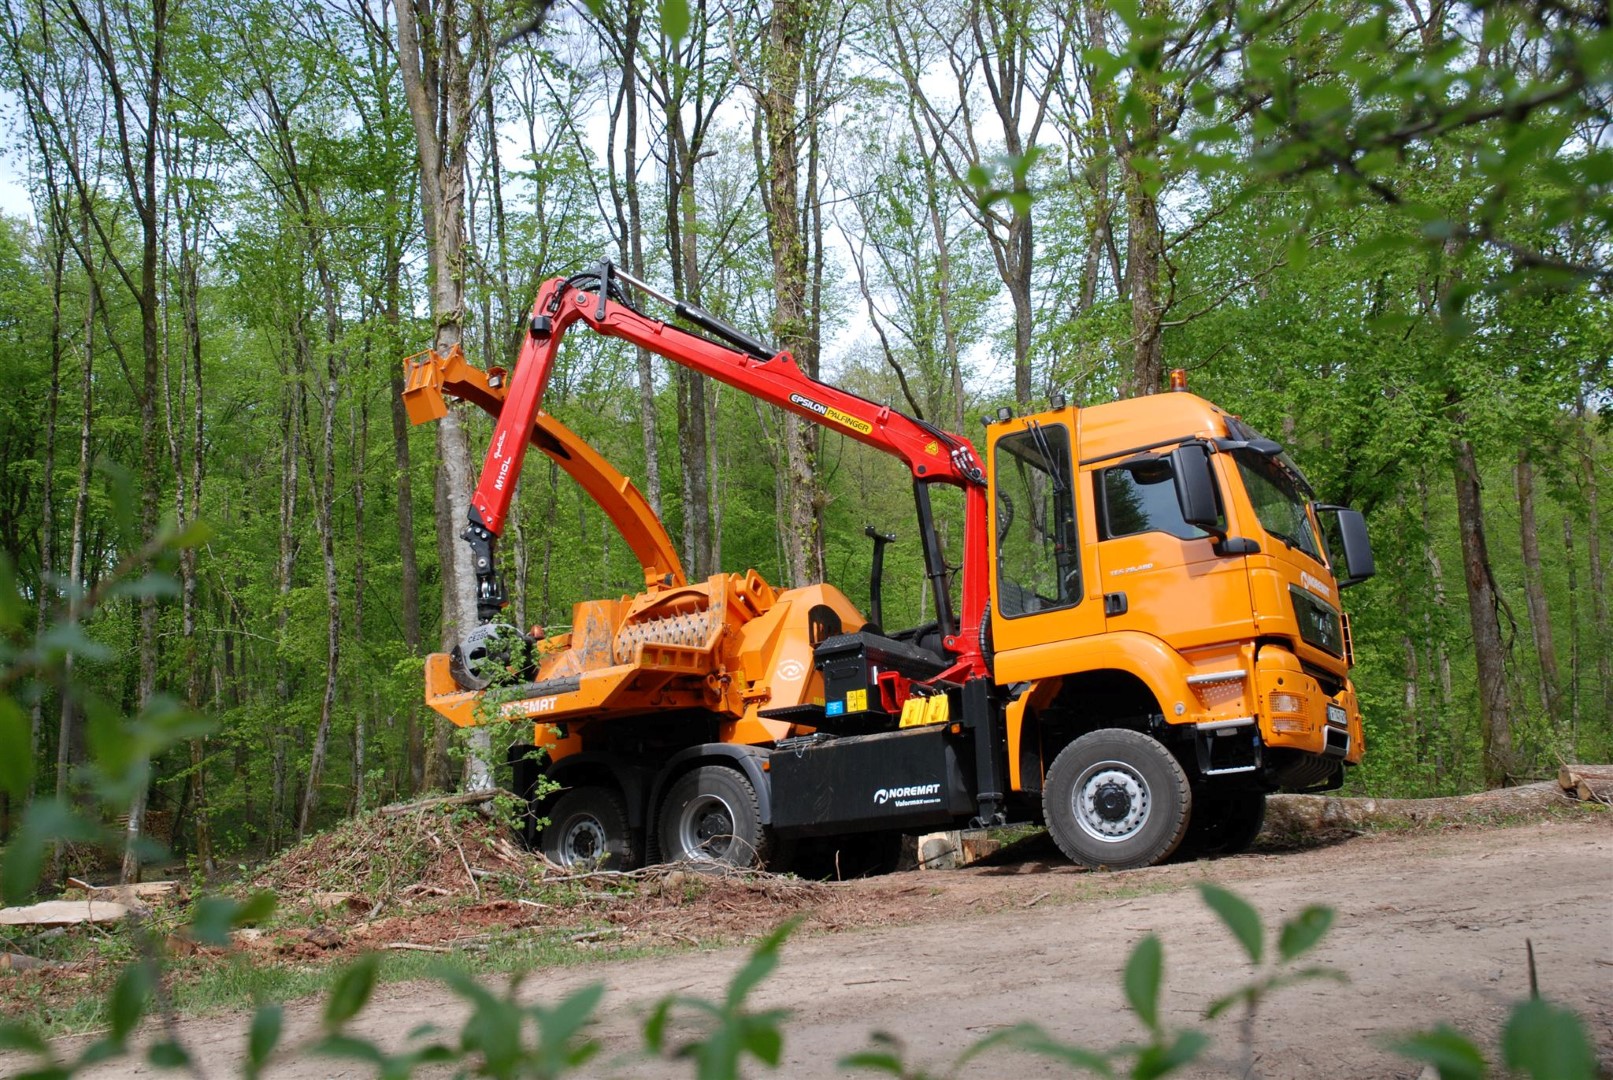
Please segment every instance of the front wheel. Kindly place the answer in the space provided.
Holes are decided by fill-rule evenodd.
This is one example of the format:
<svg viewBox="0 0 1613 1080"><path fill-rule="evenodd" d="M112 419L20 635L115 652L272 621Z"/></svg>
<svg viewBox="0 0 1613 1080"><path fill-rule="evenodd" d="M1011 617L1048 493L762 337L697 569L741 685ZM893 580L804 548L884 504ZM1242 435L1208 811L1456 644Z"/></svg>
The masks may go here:
<svg viewBox="0 0 1613 1080"><path fill-rule="evenodd" d="M588 867L628 870L635 868L636 860L633 835L624 803L617 793L607 788L591 786L576 788L567 792L556 801L549 815L550 823L541 834L541 850L547 859L565 868Z"/></svg>
<svg viewBox="0 0 1613 1080"><path fill-rule="evenodd" d="M1043 796L1044 816L1051 836L1065 855L1083 866L1118 870L1152 866L1166 859L1179 845L1186 830L1192 807L1192 797L1186 774L1171 753L1157 740L1138 732L1119 728L1095 731L1073 741L1058 754L1049 770Z"/></svg>
<svg viewBox="0 0 1613 1080"><path fill-rule="evenodd" d="M699 767L678 778L667 793L659 816L658 837L661 854L668 862L687 862L749 867L763 864L769 853L770 831L762 824L759 800L750 782L738 771L718 764Z"/></svg>

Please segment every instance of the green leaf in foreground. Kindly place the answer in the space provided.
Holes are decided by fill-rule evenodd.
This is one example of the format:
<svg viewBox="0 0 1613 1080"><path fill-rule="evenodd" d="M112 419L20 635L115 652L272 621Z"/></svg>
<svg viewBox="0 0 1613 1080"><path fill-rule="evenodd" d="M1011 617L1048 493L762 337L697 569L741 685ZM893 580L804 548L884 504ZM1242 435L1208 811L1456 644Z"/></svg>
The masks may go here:
<svg viewBox="0 0 1613 1080"><path fill-rule="evenodd" d="M779 960L779 952L784 942L799 924L799 918L792 918L785 921L756 945L746 963L730 982L727 994L727 1005L731 1008L736 1008L742 1004L752 990L776 968Z"/></svg>
<svg viewBox="0 0 1613 1080"><path fill-rule="evenodd" d="M971 1045L958 1059L959 1066L999 1046L1032 1054L1060 1062L1072 1068L1086 1070L1105 1077L1114 1075L1107 1054L1061 1042L1051 1037L1040 1027L1031 1023L1023 1023L989 1034Z"/></svg>
<svg viewBox="0 0 1613 1080"><path fill-rule="evenodd" d="M1582 1021L1572 1012L1540 998L1523 1002L1516 1006L1502 1033L1503 1058L1507 1067L1537 1080L1593 1080L1596 1074L1596 1061Z"/></svg>
<svg viewBox="0 0 1613 1080"><path fill-rule="evenodd" d="M247 1056L244 1072L248 1080L253 1080L259 1073L279 1042L283 1028L283 1008L278 1004L267 1004L258 1008L253 1018L249 1032Z"/></svg>
<svg viewBox="0 0 1613 1080"><path fill-rule="evenodd" d="M9 794L14 800L21 801L28 791L34 774L30 720L16 700L9 695L0 695L0 793Z"/></svg>
<svg viewBox="0 0 1613 1080"><path fill-rule="evenodd" d="M180 1043L172 1041L162 1041L152 1045L147 1052L147 1060L157 1068L167 1070L179 1069L189 1067L192 1062L189 1054Z"/></svg>
<svg viewBox="0 0 1613 1080"><path fill-rule="evenodd" d="M1263 929L1259 915L1250 904L1229 891L1210 884L1200 884L1199 890L1205 902L1217 915L1242 945L1252 964L1259 964L1263 956Z"/></svg>
<svg viewBox="0 0 1613 1080"><path fill-rule="evenodd" d="M372 993L378 973L378 956L372 953L362 956L340 974L332 988L325 1009L324 1022L327 1029L337 1028L361 1011Z"/></svg>
<svg viewBox="0 0 1613 1080"><path fill-rule="evenodd" d="M1163 975L1163 953L1161 944L1157 936L1149 934L1136 945L1127 961L1123 976L1125 994L1130 1005L1144 1024L1152 1030L1158 1030L1158 1001Z"/></svg>
<svg viewBox="0 0 1613 1080"><path fill-rule="evenodd" d="M0 1050L11 1051L19 1051L37 1054L47 1053L48 1047L44 1039L31 1028L22 1024L0 1020Z"/></svg>
<svg viewBox="0 0 1613 1080"><path fill-rule="evenodd" d="M128 965L114 986L109 1003L110 1039L120 1045L134 1029L146 1012L155 984L156 973L154 964L146 959Z"/></svg>
<svg viewBox="0 0 1613 1080"><path fill-rule="evenodd" d="M681 42L688 35L691 18L688 0L661 0L660 9L660 22L663 35L675 45Z"/></svg>
<svg viewBox="0 0 1613 1080"><path fill-rule="evenodd" d="M1334 918L1334 912L1331 908L1313 905L1306 908L1298 915L1284 923L1279 934L1278 949L1280 958L1285 962L1293 960L1313 948L1329 930Z"/></svg>
<svg viewBox="0 0 1613 1080"><path fill-rule="evenodd" d="M1196 1029L1182 1032L1171 1043L1151 1045L1143 1049L1132 1072L1133 1080L1150 1080L1167 1075L1194 1061L1209 1044L1209 1037Z"/></svg>
<svg viewBox="0 0 1613 1080"><path fill-rule="evenodd" d="M76 813L63 802L55 799L41 799L30 803L24 812L22 823L5 849L0 865L0 901L9 906L21 903L31 894L39 879L48 845L56 841L90 841L98 838L98 831L87 819Z"/></svg>
<svg viewBox="0 0 1613 1080"><path fill-rule="evenodd" d="M1481 1080L1486 1074L1488 1066L1482 1054L1474 1044L1459 1032L1443 1024L1430 1031L1415 1034L1391 1047L1397 1054L1433 1065L1442 1080Z"/></svg>
<svg viewBox="0 0 1613 1080"><path fill-rule="evenodd" d="M231 930L241 926L260 922L274 912L275 896L267 891L259 891L243 902L221 896L202 897L196 904L190 925L191 936L199 943L221 947L229 945Z"/></svg>

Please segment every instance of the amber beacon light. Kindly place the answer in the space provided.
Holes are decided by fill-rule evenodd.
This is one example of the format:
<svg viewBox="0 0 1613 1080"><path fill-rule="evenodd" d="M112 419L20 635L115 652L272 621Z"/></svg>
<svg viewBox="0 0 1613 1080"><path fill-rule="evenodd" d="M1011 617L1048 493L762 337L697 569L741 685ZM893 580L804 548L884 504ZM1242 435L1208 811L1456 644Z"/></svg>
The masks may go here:
<svg viewBox="0 0 1613 1080"><path fill-rule="evenodd" d="M1185 369L1172 369L1169 376L1169 387L1172 392L1185 392L1187 389L1187 379Z"/></svg>

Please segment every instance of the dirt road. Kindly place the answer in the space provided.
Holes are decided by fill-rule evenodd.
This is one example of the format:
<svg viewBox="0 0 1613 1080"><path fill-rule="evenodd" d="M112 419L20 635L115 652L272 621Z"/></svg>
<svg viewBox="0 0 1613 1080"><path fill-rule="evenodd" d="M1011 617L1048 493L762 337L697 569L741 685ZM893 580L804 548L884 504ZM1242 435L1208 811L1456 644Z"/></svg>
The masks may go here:
<svg viewBox="0 0 1613 1080"><path fill-rule="evenodd" d="M1347 975L1348 985L1319 980L1286 989L1264 1006L1254 1026L1255 1075L1267 1077L1416 1077L1421 1070L1381 1046L1393 1034L1447 1021L1493 1045L1510 1003L1528 992L1525 939L1532 939L1543 993L1584 1015L1605 1062L1613 1058L1613 826L1600 814L1594 820L1360 838L1326 848L1100 875L1035 862L1004 869L916 875L893 907L894 924L805 934L786 944L780 968L751 999L756 1007L791 1007L782 1076L849 1076L835 1064L879 1029L901 1035L911 1063L940 1069L976 1038L1025 1018L1070 1041L1101 1048L1141 1035L1120 994L1120 971L1130 948L1149 931L1160 935L1166 947L1165 1021L1174 1027L1197 1024L1206 1004L1247 977L1237 947L1190 886L1204 879L1227 885L1251 901L1271 925L1317 901L1337 908L1337 922L1315 958ZM526 994L549 1001L595 980L608 987L598 1034L606 1045L588 1075L689 1076L692 1069L638 1058L639 1024L650 1004L668 992L718 997L746 954L735 948L569 969L528 979ZM454 1025L463 1014L454 998L430 983L382 986L356 1031L395 1047L421 1024ZM188 1022L185 1038L211 1076L230 1074L244 1043L244 1019L233 1014ZM1237 1023L1224 1019L1208 1026L1215 1043L1195 1076L1242 1074ZM1069 1075L1038 1059L997 1055L973 1062L964 1076ZM284 1062L269 1074L289 1078L340 1076L349 1065L306 1058ZM288 1006L288 1038L306 1037L318 1021L319 1001ZM104 1075L140 1075L140 1069L124 1063Z"/></svg>

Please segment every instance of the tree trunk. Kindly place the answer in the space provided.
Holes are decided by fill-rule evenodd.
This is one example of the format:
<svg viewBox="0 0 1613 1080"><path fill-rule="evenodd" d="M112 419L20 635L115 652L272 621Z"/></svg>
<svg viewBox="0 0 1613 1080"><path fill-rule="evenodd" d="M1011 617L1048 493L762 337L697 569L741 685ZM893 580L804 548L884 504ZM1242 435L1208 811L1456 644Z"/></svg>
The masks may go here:
<svg viewBox="0 0 1613 1080"><path fill-rule="evenodd" d="M1535 647L1538 659L1541 702L1550 724L1560 729L1566 719L1561 698L1561 684L1554 646L1541 561L1534 492L1534 468L1527 449L1520 446L1515 471L1516 485L1520 508L1520 524L1523 579Z"/></svg>
<svg viewBox="0 0 1613 1080"><path fill-rule="evenodd" d="M422 641L419 593L420 581L415 539L409 423L402 398L404 384L401 364L392 364L389 403L392 428L397 522L400 557L400 629L408 656L419 657ZM405 713L406 791L417 792L424 785L425 761L418 706L411 702ZM396 331L400 324L400 282L402 250L388 240L385 322Z"/></svg>
<svg viewBox="0 0 1613 1080"><path fill-rule="evenodd" d="M1500 787L1512 781L1518 770L1513 747L1509 698L1506 679L1505 650L1499 622L1501 599L1493 577L1484 526L1480 479L1472 442L1459 437L1453 444L1454 477L1464 574L1474 646L1485 781L1489 787Z"/></svg>
<svg viewBox="0 0 1613 1080"><path fill-rule="evenodd" d="M1124 183L1129 222L1126 271L1130 303L1134 358L1128 392L1134 396L1153 394L1161 389L1164 365L1161 327L1163 308L1160 293L1160 277L1163 258L1162 236L1156 200L1146 189L1133 151L1123 155Z"/></svg>
<svg viewBox="0 0 1613 1080"><path fill-rule="evenodd" d="M777 0L773 6L764 56L763 87L757 98L766 129L768 234L772 253L774 292L773 331L780 347L800 357L808 354L812 347L806 302L807 280L806 252L799 224L796 96L799 89L808 11L802 0ZM794 588L813 583L823 541L817 530L815 507L816 486L811 425L790 412L785 418L785 447L787 467L785 537L788 584Z"/></svg>
<svg viewBox="0 0 1613 1080"><path fill-rule="evenodd" d="M1613 650L1606 587L1606 570L1602 553L1602 522L1599 504L1599 487L1595 462L1595 438L1588 425L1582 423L1584 468L1582 472L1587 503L1587 552L1590 575L1592 612L1598 679L1604 717L1613 717L1613 661L1609 657Z"/></svg>
<svg viewBox="0 0 1613 1080"><path fill-rule="evenodd" d="M421 5L401 12L398 22L400 68L421 159L421 194L430 272L432 308L436 329L432 348L443 355L462 341L464 312L465 176L473 103L481 96L471 88L472 71L490 56L491 42L467 29L456 0L441 0L433 11ZM444 546L443 528L439 528L439 553L443 560L443 642L450 649L477 624L474 568L468 545L452 537L461 523L468 523L473 472L468 439L457 409L451 408L437 426L440 469L438 488L438 518L452 523ZM434 744L446 746L446 733L439 725Z"/></svg>
<svg viewBox="0 0 1613 1080"><path fill-rule="evenodd" d="M176 204L180 249L179 278L185 358L189 368L189 378L181 377L182 392L188 381L190 391L188 508L181 453L175 453L176 513L179 522L193 522L201 518L205 461L205 407L199 303L199 222L192 217L195 208ZM190 546L180 552L181 626L186 672L186 701L189 709L200 710L205 679L203 663L197 637L199 577L197 548ZM206 875L214 871L206 770L206 738L201 736L190 741L189 814L184 816L192 825L195 858ZM175 830L182 826L181 815L176 814Z"/></svg>
<svg viewBox="0 0 1613 1080"><path fill-rule="evenodd" d="M619 256L634 275L643 281L646 272L643 245L642 209L638 181L639 106L637 60L644 13L643 0L628 0L619 38L611 33L614 27L604 26L621 68L620 100L623 119L623 170L620 183L616 183L614 153L607 161L611 181L609 186L617 220ZM661 515L661 489L653 356L643 348L635 348L644 461L644 494L654 514Z"/></svg>
<svg viewBox="0 0 1613 1080"><path fill-rule="evenodd" d="M39 540L40 565L36 609L36 638L42 637L47 629L52 607L60 593L55 577L55 484L56 448L63 344L62 323L62 285L67 243L63 231L65 225L53 188L49 236L51 245L51 307L49 337L50 373L46 404L46 424L40 502L41 522ZM42 758L45 693L35 695L30 712L30 761L36 763ZM39 788L37 775L31 772L28 799L34 798Z"/></svg>
<svg viewBox="0 0 1613 1080"><path fill-rule="evenodd" d="M290 715L292 689L287 637L293 576L298 546L296 530L298 504L303 383L294 377L282 365L282 371L287 397L282 406L281 479L279 518L279 551L277 567L277 643L275 661L275 724L272 736L271 765L271 796L268 829L270 851L277 849L283 843L287 801L288 763L288 743L291 733Z"/></svg>
<svg viewBox="0 0 1613 1080"><path fill-rule="evenodd" d="M1569 668L1565 688L1568 712L1570 736L1569 745L1571 753L1577 751L1581 711L1580 688L1580 624L1578 602L1579 581L1575 550L1573 517L1566 513L1562 520L1564 561L1567 577L1567 617L1569 628Z"/></svg>
<svg viewBox="0 0 1613 1080"><path fill-rule="evenodd" d="M78 468L69 559L68 578L71 587L68 602L68 622L76 625L82 614L81 599L86 591L85 572L86 535L91 474L93 459L92 452L94 328L99 299L95 281L92 276L87 283L83 330ZM71 769L80 759L78 749L81 742L75 697L71 694L61 693L55 786L56 799L64 803L68 797ZM75 662L72 651L66 651L62 663L62 686L72 686ZM53 848L53 878L60 881L63 871L64 846L58 841Z"/></svg>

